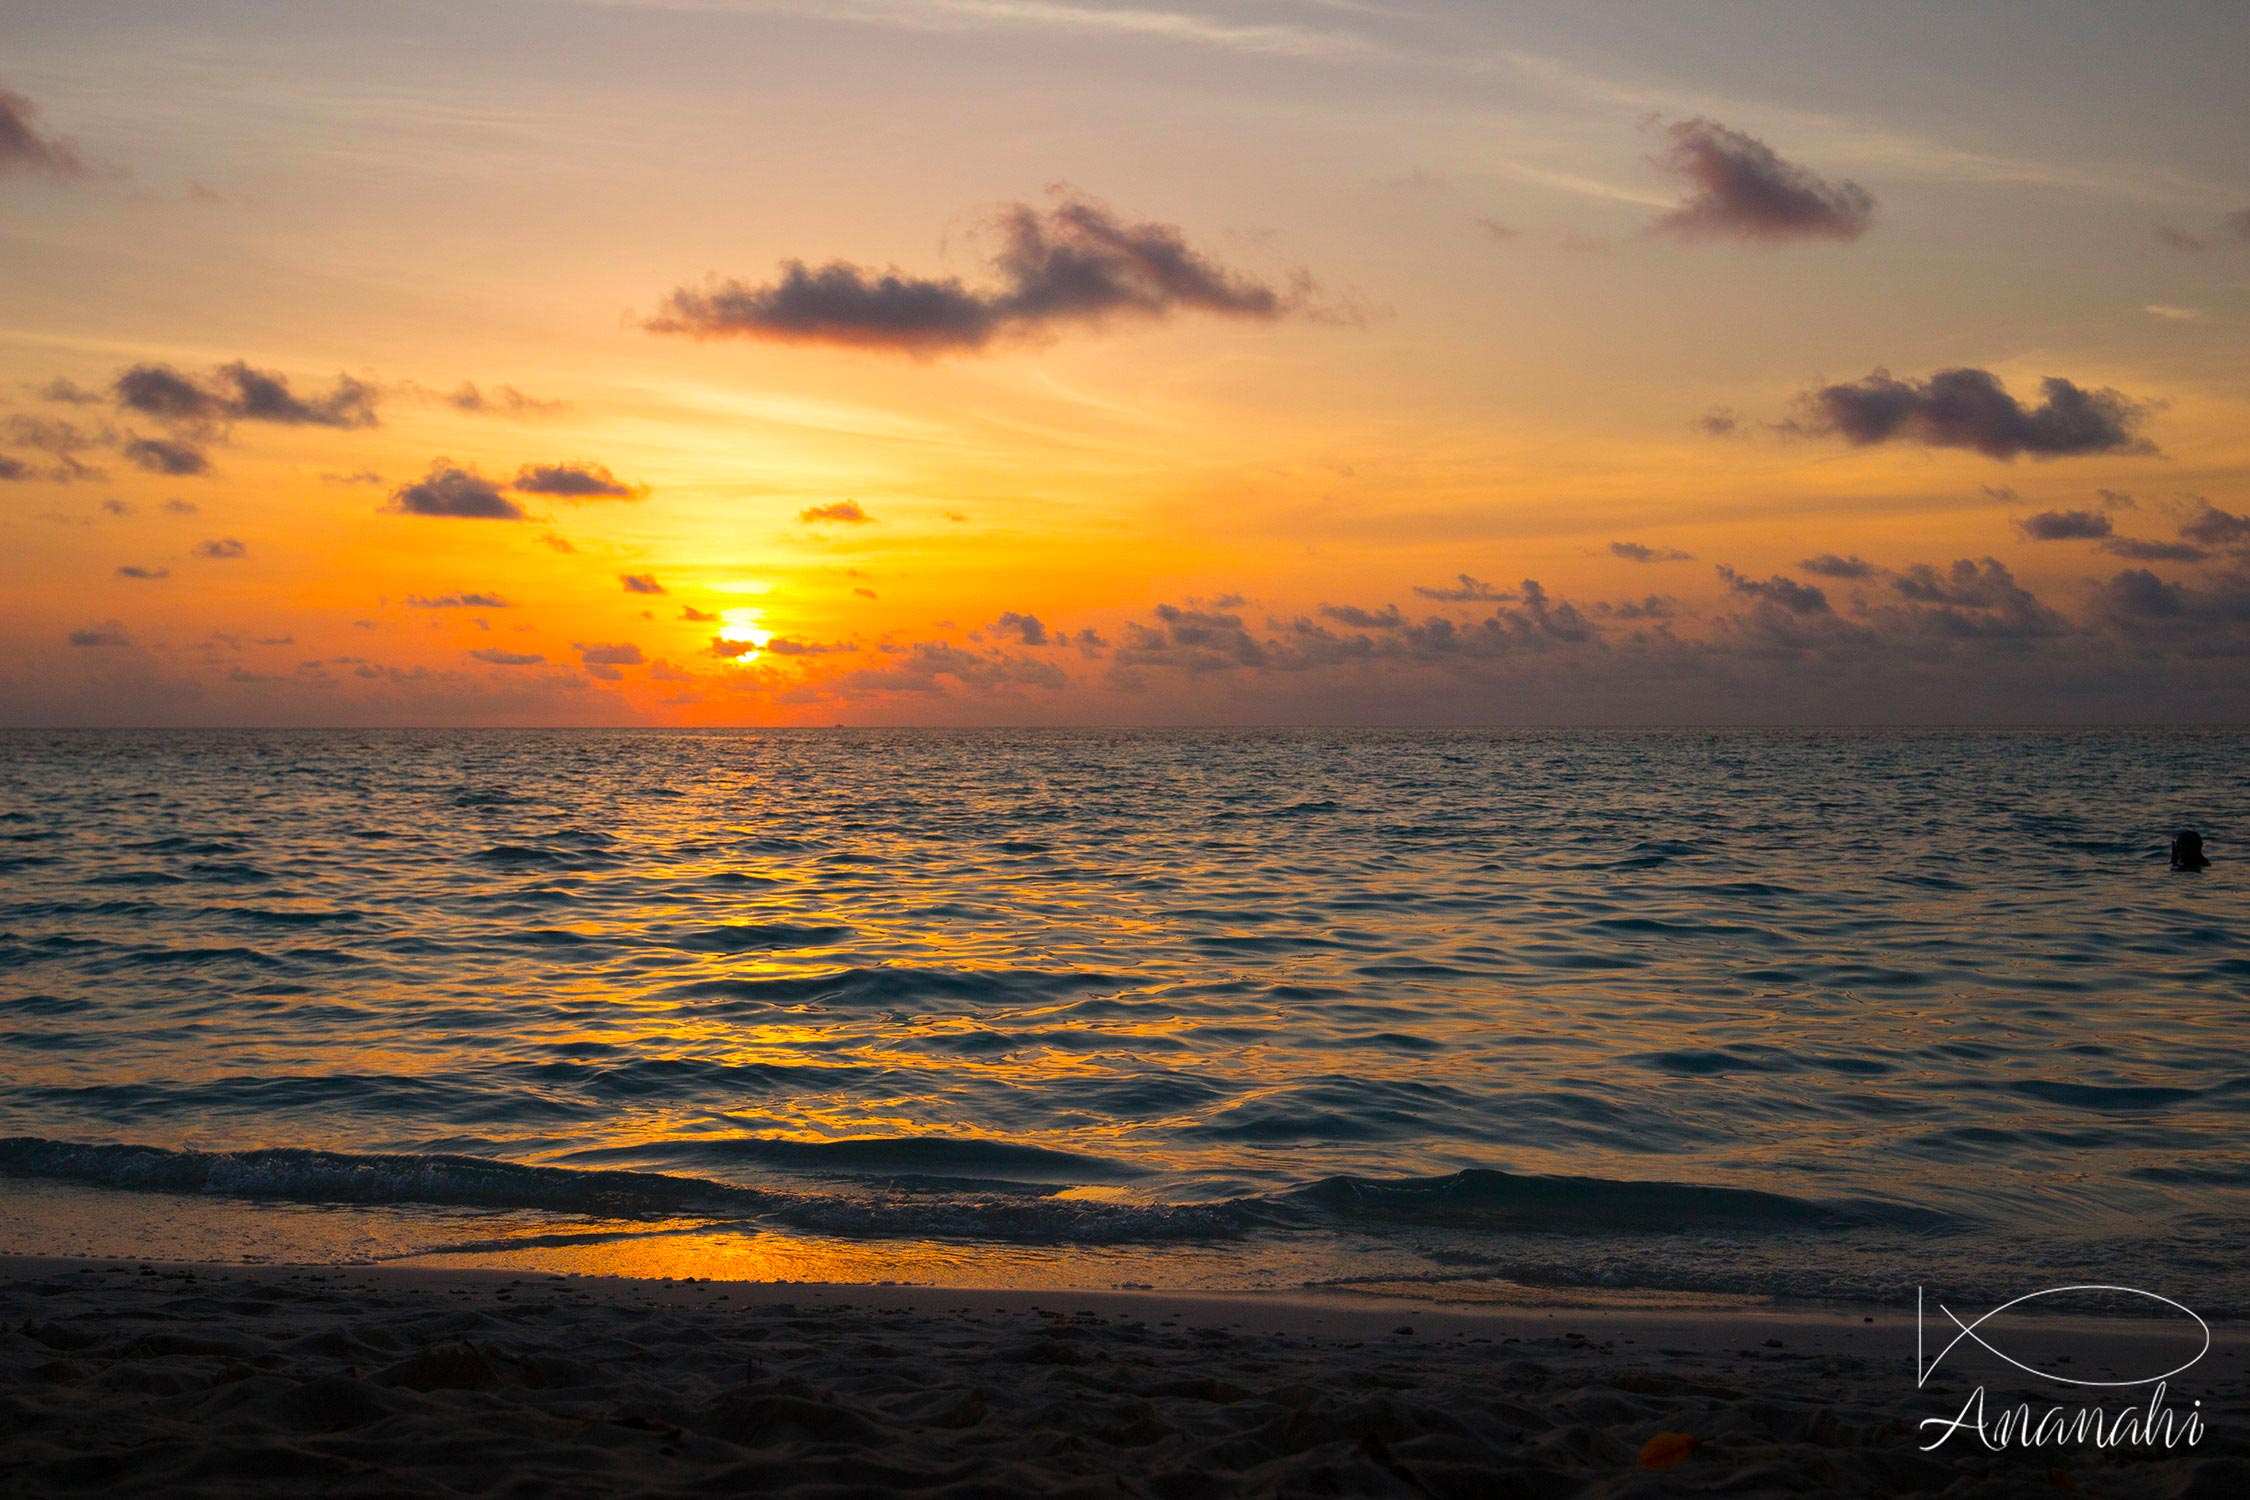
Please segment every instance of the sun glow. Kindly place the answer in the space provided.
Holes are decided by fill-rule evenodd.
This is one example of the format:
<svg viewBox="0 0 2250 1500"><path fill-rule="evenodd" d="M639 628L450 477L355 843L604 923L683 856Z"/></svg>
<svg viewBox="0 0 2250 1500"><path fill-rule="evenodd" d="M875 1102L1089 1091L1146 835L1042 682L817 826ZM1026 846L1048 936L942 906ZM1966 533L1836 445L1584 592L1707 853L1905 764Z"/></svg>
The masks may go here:
<svg viewBox="0 0 2250 1500"><path fill-rule="evenodd" d="M770 641L774 633L762 626L763 610L738 606L721 611L723 622L717 632L717 641L733 643L741 648L732 654L737 663L752 661Z"/></svg>

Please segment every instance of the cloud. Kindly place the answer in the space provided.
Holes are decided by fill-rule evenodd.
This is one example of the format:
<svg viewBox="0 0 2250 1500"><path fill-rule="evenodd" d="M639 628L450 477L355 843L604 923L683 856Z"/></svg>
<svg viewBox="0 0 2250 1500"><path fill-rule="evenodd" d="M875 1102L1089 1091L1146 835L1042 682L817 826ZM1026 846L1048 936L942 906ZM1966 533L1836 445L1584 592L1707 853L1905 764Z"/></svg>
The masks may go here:
<svg viewBox="0 0 2250 1500"><path fill-rule="evenodd" d="M2200 511L2180 526L2180 534L2183 539L2211 546L2227 546L2250 543L2250 516L2237 515L2220 509L2205 501Z"/></svg>
<svg viewBox="0 0 2250 1500"><path fill-rule="evenodd" d="M531 397L510 385L498 385L488 394L472 382L464 381L457 389L439 398L448 406L467 414L518 417L544 415L566 409L566 402Z"/></svg>
<svg viewBox="0 0 2250 1500"><path fill-rule="evenodd" d="M105 513L118 518L128 517L136 513L137 506L118 498L111 497L103 500L100 504L100 509Z"/></svg>
<svg viewBox="0 0 2250 1500"><path fill-rule="evenodd" d="M246 556L248 551L245 543L233 538L220 538L201 542L193 550L195 556L217 560L238 559Z"/></svg>
<svg viewBox="0 0 2250 1500"><path fill-rule="evenodd" d="M873 520L856 501L848 500L806 508L799 513L799 522L806 524L836 523L841 524L867 524Z"/></svg>
<svg viewBox="0 0 2250 1500"><path fill-rule="evenodd" d="M510 667L522 667L544 662L546 658L542 654L528 653L515 653L496 648L471 649L466 654L472 658L487 664Z"/></svg>
<svg viewBox="0 0 2250 1500"><path fill-rule="evenodd" d="M613 667L643 664L646 659L640 647L633 643L596 643L574 642L573 647L579 654L582 663L591 666Z"/></svg>
<svg viewBox="0 0 2250 1500"><path fill-rule="evenodd" d="M838 643L825 643L784 636L776 636L769 639L760 650L769 656L790 657L809 657L847 652L852 649L849 645Z"/></svg>
<svg viewBox="0 0 2250 1500"><path fill-rule="evenodd" d="M9 455L0 454L0 481L23 481L34 477L34 471L31 466Z"/></svg>
<svg viewBox="0 0 2250 1500"><path fill-rule="evenodd" d="M1868 579L1877 571L1875 566L1855 554L1848 557L1840 556L1832 552L1801 560L1798 565L1803 571L1825 577L1850 580Z"/></svg>
<svg viewBox="0 0 2250 1500"><path fill-rule="evenodd" d="M622 573L619 577L624 590L630 593L646 595L662 595L668 592L653 574L630 575Z"/></svg>
<svg viewBox="0 0 2250 1500"><path fill-rule="evenodd" d="M923 356L980 351L998 340L1038 336L1066 326L1097 326L1122 316L1158 321L1181 311L1271 321L1301 308L1311 288L1302 278L1287 292L1216 264L1187 245L1178 228L1155 223L1126 223L1096 200L1064 192L1046 213L1020 203L1005 207L994 221L1001 245L992 262L998 285L974 290L960 280L873 271L839 260L814 269L795 259L784 263L778 280L757 287L734 278L670 292L649 330L703 338L734 336L791 344L825 344Z"/></svg>
<svg viewBox="0 0 2250 1500"><path fill-rule="evenodd" d="M46 134L38 125L38 109L26 96L0 87L0 175L18 172L43 175L59 181L85 177L89 169L69 140Z"/></svg>
<svg viewBox="0 0 2250 1500"><path fill-rule="evenodd" d="M1503 602L1512 600L1517 596L1511 591L1498 590L1492 585L1465 573L1457 574L1457 583L1445 586L1414 586L1413 591L1417 596L1447 602Z"/></svg>
<svg viewBox="0 0 2250 1500"><path fill-rule="evenodd" d="M1034 615L1009 610L1004 613L988 628L998 635L1009 638L1025 647L1042 647L1051 643L1047 627Z"/></svg>
<svg viewBox="0 0 2250 1500"><path fill-rule="evenodd" d="M2187 542L2174 542L2113 536L2102 541L2101 547L2105 552L2134 561L2201 562L2211 556L2206 548Z"/></svg>
<svg viewBox="0 0 2250 1500"><path fill-rule="evenodd" d="M1622 559L1639 563L1658 563L1694 560L1694 555L1681 550L1666 548L1653 548L1637 542L1612 541L1607 548L1611 554Z"/></svg>
<svg viewBox="0 0 2250 1500"><path fill-rule="evenodd" d="M2043 379L2041 403L2026 408L1989 372L1974 367L1941 370L1922 382L1896 380L1880 368L1861 381L1825 386L1801 398L1810 415L1802 430L1838 436L1859 447L1895 440L1973 450L1996 459L2012 459L2020 454L2043 458L2101 453L2152 454L2157 450L2137 430L2149 407L2110 389L2087 390L2057 376Z"/></svg>
<svg viewBox="0 0 2250 1500"><path fill-rule="evenodd" d="M133 436L123 443L121 451L127 461L146 471L172 477L190 477L207 474L211 466L207 454L191 444L167 439Z"/></svg>
<svg viewBox="0 0 2250 1500"><path fill-rule="evenodd" d="M545 533L540 537L541 542L556 552L564 554L576 554L577 548L568 539L554 533Z"/></svg>
<svg viewBox="0 0 2250 1500"><path fill-rule="evenodd" d="M723 659L733 659L756 653L762 648L756 641L714 635L709 642L708 654Z"/></svg>
<svg viewBox="0 0 2250 1500"><path fill-rule="evenodd" d="M1696 427L1707 436L1721 438L1735 435L1740 427L1740 418L1731 408L1715 407L1696 420Z"/></svg>
<svg viewBox="0 0 2250 1500"><path fill-rule="evenodd" d="M109 399L100 392L80 386L74 381L64 377L56 377L37 388L40 400L60 404L83 405L101 404Z"/></svg>
<svg viewBox="0 0 2250 1500"><path fill-rule="evenodd" d="M1520 231L1490 217L1479 217L1476 222L1492 239L1504 243L1515 241L1520 237Z"/></svg>
<svg viewBox="0 0 2250 1500"><path fill-rule="evenodd" d="M2144 568L2119 572L2094 592L2095 617L2122 634L2147 642L2169 637L2183 645L2191 657L2220 652L2240 655L2250 637L2250 577L2240 572L2226 573L2204 587L2166 581Z"/></svg>
<svg viewBox="0 0 2250 1500"><path fill-rule="evenodd" d="M2111 536L2114 524L2108 515L2093 511L2072 510L2040 512L2021 519L2015 524L2027 539L2040 541L2096 539Z"/></svg>
<svg viewBox="0 0 2250 1500"><path fill-rule="evenodd" d="M2204 238L2188 233L2168 224L2160 224L2151 232L2158 241L2172 249L2186 253L2200 253L2210 249L2210 243Z"/></svg>
<svg viewBox="0 0 2250 1500"><path fill-rule="evenodd" d="M1404 617L1395 605L1387 605L1382 611L1372 611L1356 606L1323 603L1318 608L1318 613L1323 617L1352 627L1366 629L1400 629L1405 624Z"/></svg>
<svg viewBox="0 0 2250 1500"><path fill-rule="evenodd" d="M1757 580L1741 575L1731 567L1721 564L1717 569L1718 574L1734 592L1754 597L1797 615L1823 615L1832 612L1825 594L1819 587L1799 583L1784 576L1777 575L1765 580Z"/></svg>
<svg viewBox="0 0 2250 1500"><path fill-rule="evenodd" d="M619 479L605 466L588 463L565 463L548 465L526 465L520 469L511 487L518 492L574 499L632 499L644 492L640 488Z"/></svg>
<svg viewBox="0 0 2250 1500"><path fill-rule="evenodd" d="M2153 316L2166 321L2200 321L2204 316L2203 310L2197 308L2165 304L2146 304L2143 310Z"/></svg>
<svg viewBox="0 0 2250 1500"><path fill-rule="evenodd" d="M17 413L0 420L0 437L15 445L34 450L52 461L45 469L24 465L14 477L44 479L59 483L103 478L103 471L86 463L81 456L115 442L114 432L88 429L68 420Z"/></svg>
<svg viewBox="0 0 2250 1500"><path fill-rule="evenodd" d="M721 618L719 614L698 609L692 606L683 606L680 618L685 621L701 623L717 622Z"/></svg>
<svg viewBox="0 0 2250 1500"><path fill-rule="evenodd" d="M435 460L422 480L397 488L387 509L393 512L433 518L516 520L529 519L525 511L505 495L497 484L472 470L454 465L447 459Z"/></svg>
<svg viewBox="0 0 2250 1500"><path fill-rule="evenodd" d="M449 592L434 596L408 595L406 602L409 607L423 609L470 608L503 609L512 607L506 599L498 594L479 592Z"/></svg>
<svg viewBox="0 0 2250 1500"><path fill-rule="evenodd" d="M382 475L374 470L364 470L345 472L324 472L320 477L323 483L342 486L375 485L383 482Z"/></svg>
<svg viewBox="0 0 2250 1500"><path fill-rule="evenodd" d="M1852 181L1828 182L1801 166L1781 158L1761 140L1708 119L1697 118L1666 127L1669 143L1656 164L1693 184L1694 191L1682 203L1653 222L1651 229L1687 238L1729 237L1767 241L1814 239L1855 240L1869 228L1876 204L1872 195Z"/></svg>
<svg viewBox="0 0 2250 1500"><path fill-rule="evenodd" d="M332 389L321 395L301 396L292 391L286 377L238 360L218 367L208 377L191 377L165 364L143 364L130 367L118 375L112 388L119 407L177 426L199 428L235 421L352 429L377 426L374 386L341 374Z"/></svg>
<svg viewBox="0 0 2250 1500"><path fill-rule="evenodd" d="M166 513L181 516L191 516L200 513L200 507L194 503L181 498L166 498L161 507Z"/></svg>
<svg viewBox="0 0 2250 1500"><path fill-rule="evenodd" d="M128 646L130 642L120 623L113 619L94 627L71 631L67 638L72 647L102 648L120 648Z"/></svg>
<svg viewBox="0 0 2250 1500"><path fill-rule="evenodd" d="M164 568L151 569L133 565L122 565L115 570L118 576L129 579L149 581L161 580L169 577L169 570Z"/></svg>

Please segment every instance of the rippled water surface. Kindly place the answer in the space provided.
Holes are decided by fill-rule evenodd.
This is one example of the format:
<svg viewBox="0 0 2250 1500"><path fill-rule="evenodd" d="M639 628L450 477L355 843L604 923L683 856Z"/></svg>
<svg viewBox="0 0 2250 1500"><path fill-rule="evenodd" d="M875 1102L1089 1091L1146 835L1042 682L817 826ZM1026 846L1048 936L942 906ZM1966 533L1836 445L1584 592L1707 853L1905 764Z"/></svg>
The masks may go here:
<svg viewBox="0 0 2250 1500"><path fill-rule="evenodd" d="M2250 1308L2250 961L2238 845L2250 805L2250 736L2227 734L831 733L17 733L0 741L0 1177L1 1249L351 1251L641 1267L660 1241L675 1272L755 1254L804 1272L1249 1284L1365 1279L1886 1296L1917 1283L2124 1270L2203 1305ZM2170 873L2164 844L2179 823L2204 827L2217 863L2201 876Z"/></svg>

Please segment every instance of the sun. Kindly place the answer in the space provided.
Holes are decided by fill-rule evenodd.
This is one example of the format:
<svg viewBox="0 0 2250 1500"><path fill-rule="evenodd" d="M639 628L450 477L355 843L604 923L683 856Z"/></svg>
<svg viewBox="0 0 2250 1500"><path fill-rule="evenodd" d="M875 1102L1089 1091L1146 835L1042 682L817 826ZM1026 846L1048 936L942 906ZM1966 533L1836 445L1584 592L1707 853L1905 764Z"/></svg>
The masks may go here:
<svg viewBox="0 0 2250 1500"><path fill-rule="evenodd" d="M716 637L717 641L731 643L740 648L734 651L732 657L739 664L754 659L772 638L774 633L762 626L763 611L755 608L738 607L721 610L722 622Z"/></svg>

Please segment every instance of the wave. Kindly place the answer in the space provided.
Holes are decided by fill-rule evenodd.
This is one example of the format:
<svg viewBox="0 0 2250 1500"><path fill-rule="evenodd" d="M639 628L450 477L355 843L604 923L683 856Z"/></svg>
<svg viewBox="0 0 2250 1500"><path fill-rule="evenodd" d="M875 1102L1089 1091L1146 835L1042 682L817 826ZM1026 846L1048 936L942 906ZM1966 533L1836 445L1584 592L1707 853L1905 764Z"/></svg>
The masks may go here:
<svg viewBox="0 0 2250 1500"><path fill-rule="evenodd" d="M1948 1214L1883 1201L1824 1203L1758 1190L1678 1183L1519 1174L1478 1167L1440 1176L1391 1179L1335 1176L1273 1194L1208 1202L1139 1204L1056 1198L1051 1185L1131 1176L1126 1164L1007 1142L919 1138L671 1143L681 1154L715 1162L727 1154L782 1165L975 1174L923 1180L923 1188L954 1186L958 1191L812 1193L650 1171L537 1165L449 1154L358 1154L291 1148L209 1152L19 1136L0 1139L0 1175L72 1182L117 1190L196 1194L311 1204L462 1206L627 1218L696 1216L861 1238L940 1238L1047 1244L1151 1243L1236 1238L1255 1232L1407 1229L1552 1236L1836 1233L1875 1227L1927 1232L1959 1227Z"/></svg>

